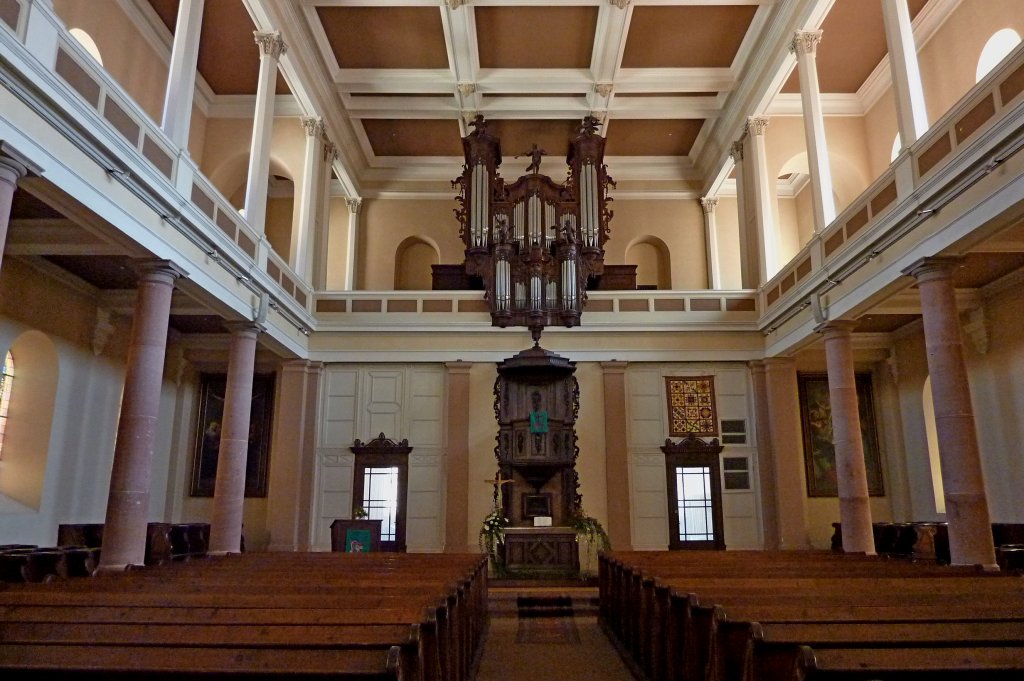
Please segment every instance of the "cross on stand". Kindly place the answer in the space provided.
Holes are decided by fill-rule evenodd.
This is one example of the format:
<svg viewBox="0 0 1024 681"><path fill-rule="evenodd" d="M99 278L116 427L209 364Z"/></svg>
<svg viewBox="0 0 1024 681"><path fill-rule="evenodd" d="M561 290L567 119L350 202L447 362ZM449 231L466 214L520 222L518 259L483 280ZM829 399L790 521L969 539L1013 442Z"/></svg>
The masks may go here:
<svg viewBox="0 0 1024 681"><path fill-rule="evenodd" d="M505 479L501 478L499 470L494 479L484 480L484 483L493 485L494 489L494 508L499 509L503 508L502 503L502 496L501 485L508 484L515 482L513 479Z"/></svg>

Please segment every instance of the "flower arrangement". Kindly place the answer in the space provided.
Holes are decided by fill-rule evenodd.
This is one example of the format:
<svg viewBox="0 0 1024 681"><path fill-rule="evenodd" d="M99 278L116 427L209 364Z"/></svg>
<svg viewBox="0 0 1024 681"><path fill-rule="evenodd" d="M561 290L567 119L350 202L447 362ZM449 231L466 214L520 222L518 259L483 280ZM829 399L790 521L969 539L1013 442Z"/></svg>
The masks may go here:
<svg viewBox="0 0 1024 681"><path fill-rule="evenodd" d="M586 514L582 507L577 507L570 520L570 525L576 532L576 542L585 544L586 550L585 556L581 556L581 572L585 573L593 570L592 566L595 546L598 551L610 550L611 544L606 531L597 519Z"/></svg>
<svg viewBox="0 0 1024 681"><path fill-rule="evenodd" d="M362 507L357 507L353 512L353 519L364 519L368 518L368 512Z"/></svg>
<svg viewBox="0 0 1024 681"><path fill-rule="evenodd" d="M481 550L491 558L497 569L502 566L501 547L504 541L505 529L510 522L503 514L500 508L496 504L483 520L479 535L479 543Z"/></svg>

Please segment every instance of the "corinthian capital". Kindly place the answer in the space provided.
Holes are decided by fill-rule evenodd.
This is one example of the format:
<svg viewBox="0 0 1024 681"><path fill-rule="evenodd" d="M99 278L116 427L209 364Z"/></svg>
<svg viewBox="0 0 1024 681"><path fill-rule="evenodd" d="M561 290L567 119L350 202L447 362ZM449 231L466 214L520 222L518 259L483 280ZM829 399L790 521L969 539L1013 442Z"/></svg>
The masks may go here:
<svg viewBox="0 0 1024 681"><path fill-rule="evenodd" d="M300 121L307 136L312 137L322 136L324 133L324 126L321 118L305 117Z"/></svg>
<svg viewBox="0 0 1024 681"><path fill-rule="evenodd" d="M718 197L701 197L700 201L703 211L707 215L711 215L714 213L719 201Z"/></svg>
<svg viewBox="0 0 1024 681"><path fill-rule="evenodd" d="M732 143L730 150L730 155L735 163L737 164L741 163L744 157L743 144L742 140L737 140Z"/></svg>
<svg viewBox="0 0 1024 681"><path fill-rule="evenodd" d="M346 204L352 214L358 214L360 210L362 202L362 199L357 197L358 198L346 198L345 201Z"/></svg>
<svg viewBox="0 0 1024 681"><path fill-rule="evenodd" d="M758 136L763 134L768 125L769 121L768 117L754 116L748 118L746 127L749 134L753 136Z"/></svg>
<svg viewBox="0 0 1024 681"><path fill-rule="evenodd" d="M254 33L256 44L260 47L261 57L268 56L276 60L285 54L287 50L287 46L282 39L279 32L272 32L266 33L258 31Z"/></svg>
<svg viewBox="0 0 1024 681"><path fill-rule="evenodd" d="M817 44L821 41L822 32L820 31L799 31L795 32L793 41L790 48L798 57L806 54L815 55Z"/></svg>

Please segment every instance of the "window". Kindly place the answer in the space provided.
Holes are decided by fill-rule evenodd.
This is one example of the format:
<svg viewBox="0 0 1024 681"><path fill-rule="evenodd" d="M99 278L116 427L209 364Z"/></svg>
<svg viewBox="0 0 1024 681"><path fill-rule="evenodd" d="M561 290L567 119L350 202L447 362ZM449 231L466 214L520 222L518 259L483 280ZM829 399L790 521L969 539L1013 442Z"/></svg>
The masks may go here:
<svg viewBox="0 0 1024 681"><path fill-rule="evenodd" d="M976 69L976 82L980 81L1006 57L1021 41L1021 37L1015 30L1007 28L998 31L992 35L983 48Z"/></svg>
<svg viewBox="0 0 1024 681"><path fill-rule="evenodd" d="M676 444L668 443L661 448L665 455L668 493L669 537L668 547L672 550L689 549L725 549L722 501L721 463L719 457L723 447L715 440L707 442L694 437L689 437Z"/></svg>
<svg viewBox="0 0 1024 681"><path fill-rule="evenodd" d="M363 509L367 514L367 520L381 520L381 551L405 552L406 548L406 503L408 484L408 456L412 449L406 440L396 443L382 435L366 444L357 440L351 449L355 455L355 464L353 486L353 518L357 509Z"/></svg>
<svg viewBox="0 0 1024 681"><path fill-rule="evenodd" d="M0 459L3 455L3 451L4 435L6 431L7 420L11 394L14 378L14 362L12 354L8 350L0 374Z"/></svg>
<svg viewBox="0 0 1024 681"><path fill-rule="evenodd" d="M366 467L362 469L363 480L361 502L361 506L367 513L368 520L382 520L381 533L381 542L392 542L396 541L398 506L399 469L396 465L390 467Z"/></svg>
<svg viewBox="0 0 1024 681"><path fill-rule="evenodd" d="M742 456L730 456L723 458L723 468L724 490L750 490L749 458Z"/></svg>
<svg viewBox="0 0 1024 681"><path fill-rule="evenodd" d="M675 481L677 505L678 541L709 541L713 539L714 533L713 508L711 501L711 467L702 466L698 467L675 467Z"/></svg>
<svg viewBox="0 0 1024 681"><path fill-rule="evenodd" d="M87 52L91 56L102 66L103 60L98 47L93 38L85 31L79 28L73 28L68 32L76 41L84 47Z"/></svg>

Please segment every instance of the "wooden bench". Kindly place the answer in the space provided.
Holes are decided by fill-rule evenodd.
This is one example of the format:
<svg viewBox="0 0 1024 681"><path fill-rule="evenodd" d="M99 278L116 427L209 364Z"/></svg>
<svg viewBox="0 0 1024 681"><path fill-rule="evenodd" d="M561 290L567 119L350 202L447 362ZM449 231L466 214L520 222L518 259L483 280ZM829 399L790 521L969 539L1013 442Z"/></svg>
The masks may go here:
<svg viewBox="0 0 1024 681"><path fill-rule="evenodd" d="M916 653L904 655L893 650L960 649L961 659L944 652L929 669L964 674L973 660L979 673L995 675L1024 671L1024 584L1017 580L970 570L919 566L867 557L828 557L822 554L686 554L603 554L600 573L601 621L650 679L763 679L817 677L855 678L857 672L841 661L859 659L854 653L833 654L833 650L862 651L865 659L874 655L874 668L898 679L927 673L916 668ZM900 635L919 625L916 635Z"/></svg>
<svg viewBox="0 0 1024 681"><path fill-rule="evenodd" d="M259 669L262 678L312 678L336 673L342 663L346 672L336 678L388 678L465 681L482 640L486 613L486 563L481 556L414 558L369 558L360 555L358 562L295 553L262 557L218 557L195 563L179 563L53 585L17 585L0 591L0 639L11 646L0 659L0 668L35 674L34 678L56 678L58 669L73 669L76 678L170 678L178 674L240 677ZM295 659L294 652L303 651L303 664L279 664L273 660ZM89 649L97 651L90 669L82 669ZM196 663L183 672L180 659Z"/></svg>

